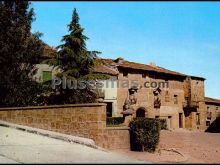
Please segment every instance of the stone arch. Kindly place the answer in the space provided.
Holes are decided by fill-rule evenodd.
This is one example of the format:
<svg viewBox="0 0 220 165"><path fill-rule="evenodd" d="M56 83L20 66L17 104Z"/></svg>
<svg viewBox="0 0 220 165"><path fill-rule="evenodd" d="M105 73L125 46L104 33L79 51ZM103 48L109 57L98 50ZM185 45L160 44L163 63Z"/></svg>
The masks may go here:
<svg viewBox="0 0 220 165"><path fill-rule="evenodd" d="M136 117L145 117L145 115L146 109L143 107L141 107L137 109L136 112Z"/></svg>

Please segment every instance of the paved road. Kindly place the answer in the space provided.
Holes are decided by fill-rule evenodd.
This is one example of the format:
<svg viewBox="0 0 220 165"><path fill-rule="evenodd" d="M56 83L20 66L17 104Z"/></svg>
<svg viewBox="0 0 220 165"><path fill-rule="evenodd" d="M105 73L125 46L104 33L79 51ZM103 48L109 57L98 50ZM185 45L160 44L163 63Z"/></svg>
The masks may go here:
<svg viewBox="0 0 220 165"><path fill-rule="evenodd" d="M82 145L74 143L69 143L61 140L55 139L22 131L13 128L1 127L0 125L0 163L136 163L148 163L131 158L127 156L123 155L117 153L104 151L92 148Z"/></svg>

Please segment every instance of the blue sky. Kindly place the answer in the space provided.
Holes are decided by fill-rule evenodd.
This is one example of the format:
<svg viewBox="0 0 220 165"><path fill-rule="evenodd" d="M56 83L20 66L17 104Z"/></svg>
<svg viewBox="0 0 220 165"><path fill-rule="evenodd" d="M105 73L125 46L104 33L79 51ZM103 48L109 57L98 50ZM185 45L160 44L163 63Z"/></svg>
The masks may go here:
<svg viewBox="0 0 220 165"><path fill-rule="evenodd" d="M156 65L187 74L205 77L205 92L206 96L212 97L220 99L220 85L219 87L220 78L219 74L220 68L220 2L31 2L36 14L36 19L32 26L32 32L40 31L45 35L41 39L51 46L56 46L60 44L60 41L63 35L67 34L67 26L71 19L73 9L76 8L79 14L81 26L85 28L85 34L90 38L87 42L87 48L90 50L97 50L102 52L101 57L108 58L113 58L122 57L127 60L148 64L153 61Z"/></svg>

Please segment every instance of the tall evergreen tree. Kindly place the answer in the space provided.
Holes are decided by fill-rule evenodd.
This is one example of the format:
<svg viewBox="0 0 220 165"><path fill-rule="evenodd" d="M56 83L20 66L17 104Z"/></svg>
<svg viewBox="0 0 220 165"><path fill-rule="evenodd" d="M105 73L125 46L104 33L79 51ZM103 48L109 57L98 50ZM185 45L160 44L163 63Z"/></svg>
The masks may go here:
<svg viewBox="0 0 220 165"><path fill-rule="evenodd" d="M93 67L94 63L94 57L98 52L93 51L93 52L87 50L86 46L86 42L89 38L87 37L83 34L84 30L79 23L79 16L75 8L72 15L72 20L68 26L69 30L69 34L65 35L62 40L65 43L57 47L61 50L58 51L59 55L64 72L64 75L70 78L74 78L76 79L82 76L89 74L92 67Z"/></svg>
<svg viewBox="0 0 220 165"><path fill-rule="evenodd" d="M38 86L35 82L31 81L28 75L32 67L32 64L38 60L35 57L42 55L42 45L38 42L40 37L38 34L34 35L31 34L31 24L33 20L34 13L33 8L29 9L30 2L26 1L0 1L0 65L0 106L22 106L31 105L35 101L38 90Z"/></svg>
<svg viewBox="0 0 220 165"><path fill-rule="evenodd" d="M69 34L63 36L62 40L60 40L64 43L58 46L58 58L47 61L45 63L52 64L56 64L60 65L63 71L59 76L63 76L69 79L97 79L109 77L105 75L103 76L97 75L92 73L92 70L95 64L98 63L95 57L100 52L96 51L88 51L86 46L86 42L89 38L84 35L84 30L81 26L79 22L79 16L75 8L72 15L72 19L68 27ZM97 95L96 91L92 90L87 86L86 88L82 89L62 89L62 85L59 85L56 90L59 94L52 97L52 102L55 102L56 104L75 103L95 102Z"/></svg>

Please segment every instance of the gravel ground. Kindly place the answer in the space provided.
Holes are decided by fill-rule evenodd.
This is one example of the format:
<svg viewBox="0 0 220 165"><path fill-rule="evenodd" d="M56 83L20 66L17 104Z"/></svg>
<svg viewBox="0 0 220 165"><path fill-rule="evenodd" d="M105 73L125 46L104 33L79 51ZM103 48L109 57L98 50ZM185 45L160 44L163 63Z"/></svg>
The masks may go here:
<svg viewBox="0 0 220 165"><path fill-rule="evenodd" d="M209 133L194 131L189 131L182 129L173 131L166 131L162 130L158 150L153 154L145 152L136 152L124 150L117 150L117 152L122 153L134 158L141 160L147 160L156 163L212 163L220 163L220 133Z"/></svg>

